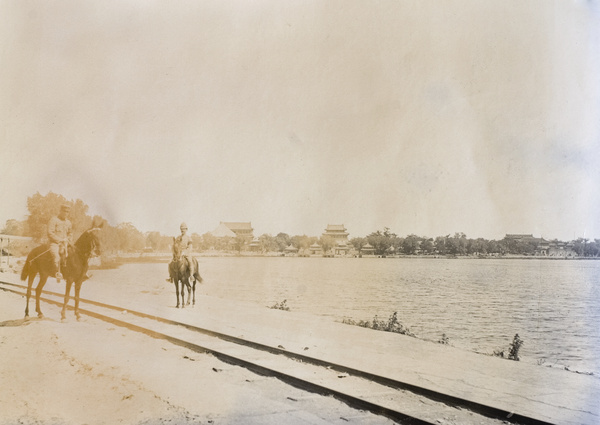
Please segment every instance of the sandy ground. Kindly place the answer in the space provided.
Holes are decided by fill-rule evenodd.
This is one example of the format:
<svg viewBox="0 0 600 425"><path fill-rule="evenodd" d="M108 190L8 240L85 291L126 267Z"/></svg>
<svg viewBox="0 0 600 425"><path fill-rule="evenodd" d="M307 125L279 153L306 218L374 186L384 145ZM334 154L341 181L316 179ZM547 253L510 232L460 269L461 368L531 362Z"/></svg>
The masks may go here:
<svg viewBox="0 0 600 425"><path fill-rule="evenodd" d="M0 290L0 424L265 424L394 423L388 419L350 408L333 398L316 395L292 387L274 378L260 376L242 368L224 363L212 356L195 352L87 317L78 322L73 319L60 323L58 306L44 304L46 318L23 320L24 298Z"/></svg>

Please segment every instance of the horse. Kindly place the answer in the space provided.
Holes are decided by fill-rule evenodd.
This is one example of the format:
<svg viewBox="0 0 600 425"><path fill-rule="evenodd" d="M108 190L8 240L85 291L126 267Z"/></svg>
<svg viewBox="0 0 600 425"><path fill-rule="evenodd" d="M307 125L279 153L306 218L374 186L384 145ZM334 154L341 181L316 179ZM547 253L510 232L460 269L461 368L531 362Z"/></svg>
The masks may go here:
<svg viewBox="0 0 600 425"><path fill-rule="evenodd" d="M180 304L180 292L181 294L181 308L185 308L185 289L187 286L188 292L187 306L190 304L190 297L193 297L193 305L195 305L195 291L196 283L202 283L203 280L198 271L198 263L195 257L191 257L193 265L190 265L186 257L182 256L181 248L174 237L173 250L173 259L168 266L170 281L175 284L177 300L176 308L179 308ZM192 280L190 283L190 276Z"/></svg>
<svg viewBox="0 0 600 425"><path fill-rule="evenodd" d="M75 283L75 316L80 320L79 307L79 295L82 283L87 277L87 273L89 260L92 255L100 255L100 245L98 233L103 223L93 226L81 235L73 245L68 245L66 263L62 265L62 273L66 283L64 302L61 314L62 319L66 319L65 312L69 299L69 295L72 284ZM26 297L25 317L29 317L29 303L34 279L39 274L39 280L35 289L36 293L36 311L39 318L43 317L40 305L40 296L48 278L57 272L48 245L40 245L29 252L21 274L21 280L25 281L28 277L28 287Z"/></svg>

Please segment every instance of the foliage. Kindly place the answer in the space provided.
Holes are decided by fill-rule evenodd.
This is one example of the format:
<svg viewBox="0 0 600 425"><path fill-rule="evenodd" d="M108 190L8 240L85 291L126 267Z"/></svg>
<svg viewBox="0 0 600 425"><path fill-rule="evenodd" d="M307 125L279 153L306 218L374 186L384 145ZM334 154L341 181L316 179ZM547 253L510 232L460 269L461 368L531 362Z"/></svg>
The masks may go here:
<svg viewBox="0 0 600 425"><path fill-rule="evenodd" d="M513 340L510 344L508 349L508 353L506 356L506 358L511 360L518 361L520 360L519 353L520 349L524 342L519 336L518 334L515 334ZM505 350L496 349L498 350L494 350L493 355L495 356L505 358Z"/></svg>
<svg viewBox="0 0 600 425"><path fill-rule="evenodd" d="M323 235L319 240L321 246L323 250L323 253L326 254L335 246L335 241L331 236Z"/></svg>
<svg viewBox="0 0 600 425"><path fill-rule="evenodd" d="M350 244L360 253L367 242L367 239L362 237L356 237L349 240Z"/></svg>
<svg viewBox="0 0 600 425"><path fill-rule="evenodd" d="M274 241L277 246L277 251L282 252L290 245L291 241L291 239L289 235L285 233L279 232L277 235L274 239Z"/></svg>
<svg viewBox="0 0 600 425"><path fill-rule="evenodd" d="M26 233L26 221L20 221L12 219L7 220L4 228L0 232L2 234L17 236L24 236Z"/></svg>
<svg viewBox="0 0 600 425"><path fill-rule="evenodd" d="M375 253L377 255L385 255L389 248L394 245L397 239L397 235L391 232L389 228L385 227L383 231L377 231L370 234L366 238L368 243L374 247Z"/></svg>
<svg viewBox="0 0 600 425"><path fill-rule="evenodd" d="M397 316L397 312L395 312L386 320L380 320L376 314L372 322L362 320L357 322L351 319L344 319L343 323L367 328L381 331L397 333L409 336L416 337L413 333L399 322Z"/></svg>
<svg viewBox="0 0 600 425"><path fill-rule="evenodd" d="M287 306L287 301L285 298L281 303L277 303L270 307L269 308L273 309L277 309L285 311L290 311L290 309L288 305Z"/></svg>
<svg viewBox="0 0 600 425"><path fill-rule="evenodd" d="M520 360L519 355L519 351L522 345L523 345L523 340L518 336L520 335L516 334L515 335L511 344L509 348L508 359L518 361Z"/></svg>
<svg viewBox="0 0 600 425"><path fill-rule="evenodd" d="M44 197L38 192L27 199L27 205L29 213L27 220L27 227L29 236L33 237L35 241L40 242L45 241L47 237L47 225L51 218L59 213L61 205L66 203L71 205L71 210L69 214L69 219L72 224L73 237L76 238L91 226L92 218L87 214L88 206L79 199L69 201L63 196L50 192Z"/></svg>

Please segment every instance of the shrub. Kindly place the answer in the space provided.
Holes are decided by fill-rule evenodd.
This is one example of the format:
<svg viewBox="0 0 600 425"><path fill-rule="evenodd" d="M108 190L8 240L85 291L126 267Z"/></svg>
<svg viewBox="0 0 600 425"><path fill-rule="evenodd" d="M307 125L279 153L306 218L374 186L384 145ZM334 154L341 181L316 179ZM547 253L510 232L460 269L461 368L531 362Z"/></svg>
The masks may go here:
<svg viewBox="0 0 600 425"><path fill-rule="evenodd" d="M520 359L518 354L520 349L523 344L523 340L520 338L518 334L515 334L515 335L509 349L508 359L519 361Z"/></svg>
<svg viewBox="0 0 600 425"><path fill-rule="evenodd" d="M508 350L508 354L506 358L511 360L518 361L520 360L519 351L524 342L517 333L514 337L510 345ZM505 358L505 350L499 350L494 350L493 355L495 356Z"/></svg>
<svg viewBox="0 0 600 425"><path fill-rule="evenodd" d="M351 319L344 319L342 323L349 324L359 326L376 330L397 333L414 337L416 336L407 328L402 325L398 320L396 311L386 320L380 320L376 314L372 322L362 320L358 322Z"/></svg>
<svg viewBox="0 0 600 425"><path fill-rule="evenodd" d="M273 309L277 309L286 311L290 311L290 309L287 305L287 301L285 298L281 303L277 303L270 307L269 308Z"/></svg>

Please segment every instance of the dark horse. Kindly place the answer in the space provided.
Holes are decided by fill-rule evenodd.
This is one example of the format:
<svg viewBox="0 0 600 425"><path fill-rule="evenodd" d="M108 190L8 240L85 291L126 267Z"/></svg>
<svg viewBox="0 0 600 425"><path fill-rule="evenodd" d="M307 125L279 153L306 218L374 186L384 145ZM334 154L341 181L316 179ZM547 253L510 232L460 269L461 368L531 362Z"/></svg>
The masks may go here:
<svg viewBox="0 0 600 425"><path fill-rule="evenodd" d="M75 315L79 320L79 297L81 286L86 277L89 259L93 254L100 255L100 246L98 234L102 223L84 232L73 245L69 245L66 263L62 265L62 273L66 283L64 302L61 313L62 319L65 319L65 312L69 299L69 295L72 284L75 283ZM40 277L36 289L36 310L39 318L44 317L40 307L40 296L48 278L56 273L55 266L48 245L42 245L33 249L28 255L21 274L21 280L28 279L28 286L26 300L25 318L29 316L29 300L31 296L32 285L37 273Z"/></svg>
<svg viewBox="0 0 600 425"><path fill-rule="evenodd" d="M180 291L181 293L181 307L185 308L185 289L187 286L188 292L188 297L187 304L190 305L190 297L193 296L193 305L195 305L195 292L196 282L202 283L202 278L199 273L198 268L198 263L196 259L192 257L193 264L191 266L186 258L182 254L179 246L174 237L173 250L173 259L168 265L170 281L175 284L177 300L177 309L180 305ZM190 277L192 278L190 283Z"/></svg>

